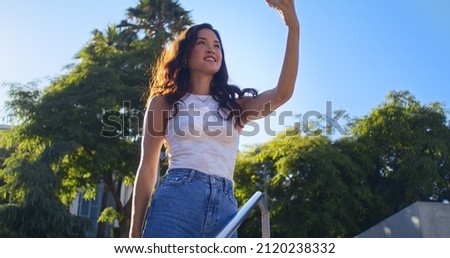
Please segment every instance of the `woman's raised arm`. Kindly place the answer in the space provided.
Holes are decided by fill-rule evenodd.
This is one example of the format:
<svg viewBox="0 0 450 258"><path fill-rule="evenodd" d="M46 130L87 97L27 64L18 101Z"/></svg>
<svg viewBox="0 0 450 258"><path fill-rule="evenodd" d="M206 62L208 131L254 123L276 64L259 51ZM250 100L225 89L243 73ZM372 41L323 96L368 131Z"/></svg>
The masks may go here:
<svg viewBox="0 0 450 258"><path fill-rule="evenodd" d="M299 64L299 53L300 27L295 8L294 0L266 0L267 3L278 11L288 28L288 31L286 47L284 59L277 85L273 88L263 92L255 97L242 98L239 103L243 109L242 118L243 123L266 116L286 102L290 99L293 93Z"/></svg>

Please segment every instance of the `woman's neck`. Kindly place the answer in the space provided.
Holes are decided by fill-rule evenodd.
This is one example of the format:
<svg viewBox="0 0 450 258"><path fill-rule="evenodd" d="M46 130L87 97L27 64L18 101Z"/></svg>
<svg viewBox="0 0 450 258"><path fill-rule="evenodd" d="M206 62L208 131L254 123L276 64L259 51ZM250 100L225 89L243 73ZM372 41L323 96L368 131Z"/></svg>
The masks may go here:
<svg viewBox="0 0 450 258"><path fill-rule="evenodd" d="M207 76L203 75L193 76L191 74L190 83L190 92L194 94L203 95L209 95L210 93L210 87L212 79L212 76Z"/></svg>

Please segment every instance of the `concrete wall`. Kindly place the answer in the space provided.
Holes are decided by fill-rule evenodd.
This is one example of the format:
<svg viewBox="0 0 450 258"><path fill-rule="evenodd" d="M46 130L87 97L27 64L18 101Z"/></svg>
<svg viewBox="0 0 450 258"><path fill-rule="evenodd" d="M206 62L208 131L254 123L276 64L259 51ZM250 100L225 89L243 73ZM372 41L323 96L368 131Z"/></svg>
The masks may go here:
<svg viewBox="0 0 450 258"><path fill-rule="evenodd" d="M448 204L432 202L416 202L360 234L355 237L364 238L386 238L390 237L395 238L434 238L441 237L446 238L450 237L450 205Z"/></svg>

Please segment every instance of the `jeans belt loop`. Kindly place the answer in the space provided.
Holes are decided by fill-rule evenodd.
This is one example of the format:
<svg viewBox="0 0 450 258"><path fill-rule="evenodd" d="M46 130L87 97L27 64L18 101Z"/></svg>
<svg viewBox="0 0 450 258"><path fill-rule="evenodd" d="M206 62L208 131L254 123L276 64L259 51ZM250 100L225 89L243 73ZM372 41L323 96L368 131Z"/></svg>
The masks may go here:
<svg viewBox="0 0 450 258"><path fill-rule="evenodd" d="M189 176L187 180L187 182L189 182L190 183L194 177L196 172L196 170L195 169L191 169Z"/></svg>
<svg viewBox="0 0 450 258"><path fill-rule="evenodd" d="M227 179L226 178L222 178L223 182L223 186L224 188L223 190L225 194L226 192L226 195L229 191L229 183Z"/></svg>

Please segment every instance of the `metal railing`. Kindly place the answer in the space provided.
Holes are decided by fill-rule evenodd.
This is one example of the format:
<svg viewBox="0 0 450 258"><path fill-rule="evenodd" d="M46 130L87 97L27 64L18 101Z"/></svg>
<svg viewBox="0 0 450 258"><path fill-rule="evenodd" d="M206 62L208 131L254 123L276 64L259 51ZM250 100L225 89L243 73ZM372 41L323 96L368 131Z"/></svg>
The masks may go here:
<svg viewBox="0 0 450 258"><path fill-rule="evenodd" d="M248 216L253 208L255 208L257 204L260 209L261 213L262 231L262 238L270 238L270 220L269 211L268 207L267 202L262 193L258 191L241 207L237 213L233 218L215 238L228 238L232 236L234 232L235 232Z"/></svg>

